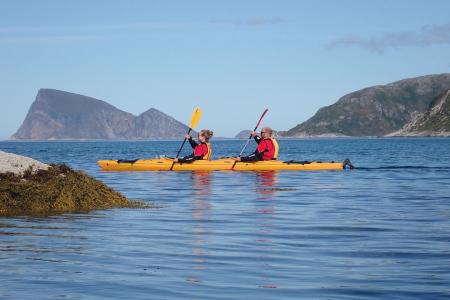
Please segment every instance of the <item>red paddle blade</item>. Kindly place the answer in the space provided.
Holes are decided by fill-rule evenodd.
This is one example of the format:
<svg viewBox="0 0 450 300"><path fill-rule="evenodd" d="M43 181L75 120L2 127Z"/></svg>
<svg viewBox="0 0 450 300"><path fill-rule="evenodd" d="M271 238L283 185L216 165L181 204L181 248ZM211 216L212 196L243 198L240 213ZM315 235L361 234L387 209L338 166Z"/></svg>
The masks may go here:
<svg viewBox="0 0 450 300"><path fill-rule="evenodd" d="M262 114L257 124L256 125L255 129L253 130L256 131L260 124L263 118L267 112L268 110L268 108L266 108Z"/></svg>

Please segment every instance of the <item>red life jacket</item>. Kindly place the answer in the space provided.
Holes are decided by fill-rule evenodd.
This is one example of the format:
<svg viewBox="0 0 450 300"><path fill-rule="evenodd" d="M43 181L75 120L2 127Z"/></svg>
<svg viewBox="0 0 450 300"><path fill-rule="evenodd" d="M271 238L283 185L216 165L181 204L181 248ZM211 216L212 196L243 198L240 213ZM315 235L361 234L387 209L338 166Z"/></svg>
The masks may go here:
<svg viewBox="0 0 450 300"><path fill-rule="evenodd" d="M269 160L276 159L277 151L276 147L272 139L271 138L267 138L260 141L260 143L258 145L257 150L259 153L263 153L263 155L262 159L265 160Z"/></svg>
<svg viewBox="0 0 450 300"><path fill-rule="evenodd" d="M194 156L199 156L203 158L201 159L209 159L211 151L210 150L209 144L205 143L199 143L194 149Z"/></svg>

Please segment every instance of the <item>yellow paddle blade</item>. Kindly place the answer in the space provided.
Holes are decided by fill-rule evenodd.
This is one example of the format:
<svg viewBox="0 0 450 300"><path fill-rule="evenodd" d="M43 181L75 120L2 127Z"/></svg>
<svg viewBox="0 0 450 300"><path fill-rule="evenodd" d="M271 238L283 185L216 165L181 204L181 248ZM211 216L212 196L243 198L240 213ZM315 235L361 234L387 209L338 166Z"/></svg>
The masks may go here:
<svg viewBox="0 0 450 300"><path fill-rule="evenodd" d="M200 108L196 107L192 115L191 120L189 127L192 129L194 129L197 125L199 121L201 118L202 113Z"/></svg>

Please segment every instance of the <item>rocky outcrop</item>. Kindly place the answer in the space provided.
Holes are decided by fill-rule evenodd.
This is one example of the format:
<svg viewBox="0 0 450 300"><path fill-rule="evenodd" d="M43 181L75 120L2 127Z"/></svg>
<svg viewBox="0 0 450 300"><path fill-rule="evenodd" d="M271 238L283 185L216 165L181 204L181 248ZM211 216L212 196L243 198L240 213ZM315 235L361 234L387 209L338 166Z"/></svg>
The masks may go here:
<svg viewBox="0 0 450 300"><path fill-rule="evenodd" d="M400 130L389 135L390 136L450 136L450 89L445 92L434 99L430 104L426 112L417 114Z"/></svg>
<svg viewBox="0 0 450 300"><path fill-rule="evenodd" d="M18 139L46 140L53 139L138 139L161 138L179 138L187 131L188 127L175 119L153 108L138 116L123 111L101 100L68 92L51 89L40 89L22 125L11 138Z"/></svg>
<svg viewBox="0 0 450 300"><path fill-rule="evenodd" d="M407 79L392 83L387 85L370 87L345 95L334 104L320 109L312 118L281 134L288 137L315 136L382 136L401 129L416 114L426 111L432 99L450 88L450 74L439 74Z"/></svg>
<svg viewBox="0 0 450 300"><path fill-rule="evenodd" d="M29 215L47 215L71 212L85 212L97 209L107 209L117 207L150 207L144 203L129 200L121 194L111 189L101 182L80 171L75 171L65 165L46 165L30 158L16 155L11 153L1 152L0 156L2 164L0 164L0 217L6 216ZM22 170L24 165L28 165L28 169Z"/></svg>

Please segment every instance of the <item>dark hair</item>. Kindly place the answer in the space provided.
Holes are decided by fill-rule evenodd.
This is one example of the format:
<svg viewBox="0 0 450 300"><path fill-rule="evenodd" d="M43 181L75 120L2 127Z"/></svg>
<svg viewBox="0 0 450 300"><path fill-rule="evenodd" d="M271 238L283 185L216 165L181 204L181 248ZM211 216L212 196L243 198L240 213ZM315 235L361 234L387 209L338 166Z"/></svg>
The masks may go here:
<svg viewBox="0 0 450 300"><path fill-rule="evenodd" d="M206 141L207 143L213 135L213 131L212 131L208 129L204 129L200 131L200 134L204 136Z"/></svg>

